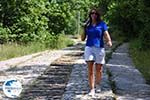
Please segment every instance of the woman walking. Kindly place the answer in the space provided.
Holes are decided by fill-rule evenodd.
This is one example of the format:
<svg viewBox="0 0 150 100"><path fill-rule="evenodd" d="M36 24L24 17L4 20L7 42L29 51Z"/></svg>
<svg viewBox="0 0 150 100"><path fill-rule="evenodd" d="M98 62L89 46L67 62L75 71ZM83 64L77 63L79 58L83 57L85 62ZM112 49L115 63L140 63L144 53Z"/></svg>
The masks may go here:
<svg viewBox="0 0 150 100"><path fill-rule="evenodd" d="M89 21L85 26L85 34L83 34L81 35L81 39L84 40L86 39L86 44L84 54L85 60L88 66L88 77L90 89L89 95L94 96L95 92L95 88L94 69L94 65L95 63L96 71L96 85L99 85L101 80L102 74L102 67L104 63L105 65L105 55L104 42L103 37L104 37L106 41L108 46L111 47L112 45L111 39L109 34L107 26L105 22L101 20L101 16L97 9L95 7L93 10L92 8L89 14Z"/></svg>

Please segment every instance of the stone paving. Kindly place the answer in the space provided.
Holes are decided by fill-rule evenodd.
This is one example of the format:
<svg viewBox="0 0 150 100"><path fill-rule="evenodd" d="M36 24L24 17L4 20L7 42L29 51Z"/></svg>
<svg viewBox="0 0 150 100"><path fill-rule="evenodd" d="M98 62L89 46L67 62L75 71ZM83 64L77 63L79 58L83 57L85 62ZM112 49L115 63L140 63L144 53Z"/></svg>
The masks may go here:
<svg viewBox="0 0 150 100"><path fill-rule="evenodd" d="M87 67L85 62L83 59L83 48L84 44L78 43L77 45L60 50L54 51L47 51L28 56L23 56L26 58L21 57L10 60L0 62L2 69L0 69L0 100L150 100L150 86L146 84L144 79L141 74L134 66L130 57L128 53L128 44L124 44L118 47L118 48L112 55L112 57L104 67L103 70L103 75L102 80L100 86L102 88L102 92L96 94L93 98L87 95L89 90L87 74ZM23 90L21 94L20 98L14 99L7 98L3 93L1 88L5 80L12 77L18 79L23 85ZM112 48L105 48L107 53L111 52ZM19 59L18 61L17 63L17 59Z"/></svg>
<svg viewBox="0 0 150 100"><path fill-rule="evenodd" d="M8 60L0 62L0 63L2 67L0 71L1 72L0 75L0 99L5 100L11 100L11 99L6 97L3 93L2 89L2 85L6 79L13 78L15 78L21 82L23 86L23 91L20 98L18 99L23 100L21 99L28 100L50 100L57 99L59 100L60 98L63 94L64 93L66 84L68 80L67 77L69 78L72 67L74 68L73 63L75 66L81 64L79 65L84 66L83 68L86 72L85 62L84 64L79 62L77 64L76 60L80 61L78 60L80 59L82 63L83 61L82 56L81 56L83 53L83 48L84 44L80 44L80 43L76 45L71 47L66 48L62 50L52 51L45 51L43 52L17 58L15 58ZM82 79L86 79L86 83L87 81L86 77ZM62 76L63 77L58 77L58 76ZM61 60L59 59L57 58L61 58ZM66 56L69 55L71 56ZM83 74L85 73L80 73ZM64 75L66 74L67 76ZM57 84L60 83L62 84Z"/></svg>
<svg viewBox="0 0 150 100"><path fill-rule="evenodd" d="M107 66L112 76L111 77L111 81L115 84L114 89L115 89L115 93L117 97L116 99L119 100L150 100L150 85L146 84L144 79L141 74L135 67L129 55L128 47L128 43L124 43L124 44L117 48L113 54L112 53L112 57L107 64Z"/></svg>
<svg viewBox="0 0 150 100"><path fill-rule="evenodd" d="M78 43L77 45L60 50L50 51L47 50L47 51L42 52L26 56L15 58L9 59L11 60L1 61L0 64L0 68L1 66L0 73L0 100L5 100L9 99L4 94L2 90L2 85L6 79L9 79L14 78L18 80L22 83L23 87L23 89L26 89L29 85L33 83L37 77L38 77L49 67L52 62L64 55L67 54L74 52L79 52L79 50L76 50L76 46L78 46Z"/></svg>
<svg viewBox="0 0 150 100"><path fill-rule="evenodd" d="M74 48L74 51L74 52L67 54L58 59L51 63L51 64L42 74L42 75L38 77L30 87L26 89L25 88L23 93L22 91L22 97L21 95L20 100L60 100L64 92L66 84L70 75L72 68L72 67L75 63L73 62L80 57L83 52L78 50L80 49L80 47L79 45ZM78 51L75 50L76 48Z"/></svg>
<svg viewBox="0 0 150 100"><path fill-rule="evenodd" d="M114 100L114 93L113 95L112 90L108 79L108 75L106 73L106 69L104 68L102 81L101 85L102 91L101 93L96 93L95 97L88 96L89 89L88 82L88 76L87 71L88 73L87 67L83 59L84 58L81 58L76 61L76 65L73 66L73 69L68 83L66 87L64 95L63 94L62 100Z"/></svg>
<svg viewBox="0 0 150 100"><path fill-rule="evenodd" d="M115 100L115 96L112 90L110 80L109 82L109 77L107 73L107 70L105 64L103 67L103 74L101 84L99 86L101 87L102 91L99 93L96 92L95 97L92 97L88 95L89 90L88 79L88 69L86 64L83 58L83 56L81 56L80 59L76 60L76 64L73 67L71 75L67 85L65 91L61 100ZM111 51L112 48L108 48L106 45L106 53L112 52ZM114 44L115 45L116 45L115 41Z"/></svg>

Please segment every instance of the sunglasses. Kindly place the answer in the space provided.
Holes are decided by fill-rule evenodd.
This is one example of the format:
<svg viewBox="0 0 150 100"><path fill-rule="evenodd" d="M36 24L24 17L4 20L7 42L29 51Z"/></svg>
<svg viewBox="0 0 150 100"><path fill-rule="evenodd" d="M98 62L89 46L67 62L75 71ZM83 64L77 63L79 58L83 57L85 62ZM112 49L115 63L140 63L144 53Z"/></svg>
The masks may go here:
<svg viewBox="0 0 150 100"><path fill-rule="evenodd" d="M91 12L91 16L93 14L97 15L97 13L95 12Z"/></svg>

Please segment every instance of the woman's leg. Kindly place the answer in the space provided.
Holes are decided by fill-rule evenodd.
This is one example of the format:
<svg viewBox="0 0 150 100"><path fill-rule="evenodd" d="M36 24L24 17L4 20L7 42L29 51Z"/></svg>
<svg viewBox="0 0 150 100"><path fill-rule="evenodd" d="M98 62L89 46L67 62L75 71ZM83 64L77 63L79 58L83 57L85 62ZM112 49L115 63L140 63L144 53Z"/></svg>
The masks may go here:
<svg viewBox="0 0 150 100"><path fill-rule="evenodd" d="M88 77L90 89L94 89L94 68L93 64L94 66L94 61L87 61L88 69Z"/></svg>
<svg viewBox="0 0 150 100"><path fill-rule="evenodd" d="M96 84L99 84L101 80L102 76L102 64L96 64Z"/></svg>

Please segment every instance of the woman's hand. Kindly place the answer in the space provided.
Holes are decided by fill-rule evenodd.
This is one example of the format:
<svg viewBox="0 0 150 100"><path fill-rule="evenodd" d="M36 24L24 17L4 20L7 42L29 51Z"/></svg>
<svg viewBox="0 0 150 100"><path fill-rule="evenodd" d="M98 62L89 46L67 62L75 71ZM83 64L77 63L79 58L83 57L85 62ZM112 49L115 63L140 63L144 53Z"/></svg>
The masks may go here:
<svg viewBox="0 0 150 100"><path fill-rule="evenodd" d="M106 38L107 44L110 48L112 45L111 39L109 34L108 31L106 31L105 30L104 35L105 40Z"/></svg>
<svg viewBox="0 0 150 100"><path fill-rule="evenodd" d="M81 41L84 41L86 39L85 28L80 28L82 29L80 35L81 33Z"/></svg>
<svg viewBox="0 0 150 100"><path fill-rule="evenodd" d="M83 41L87 38L86 37L85 33L82 33L81 36L81 41Z"/></svg>
<svg viewBox="0 0 150 100"><path fill-rule="evenodd" d="M112 42L110 41L108 41L107 44L109 47L112 47Z"/></svg>

